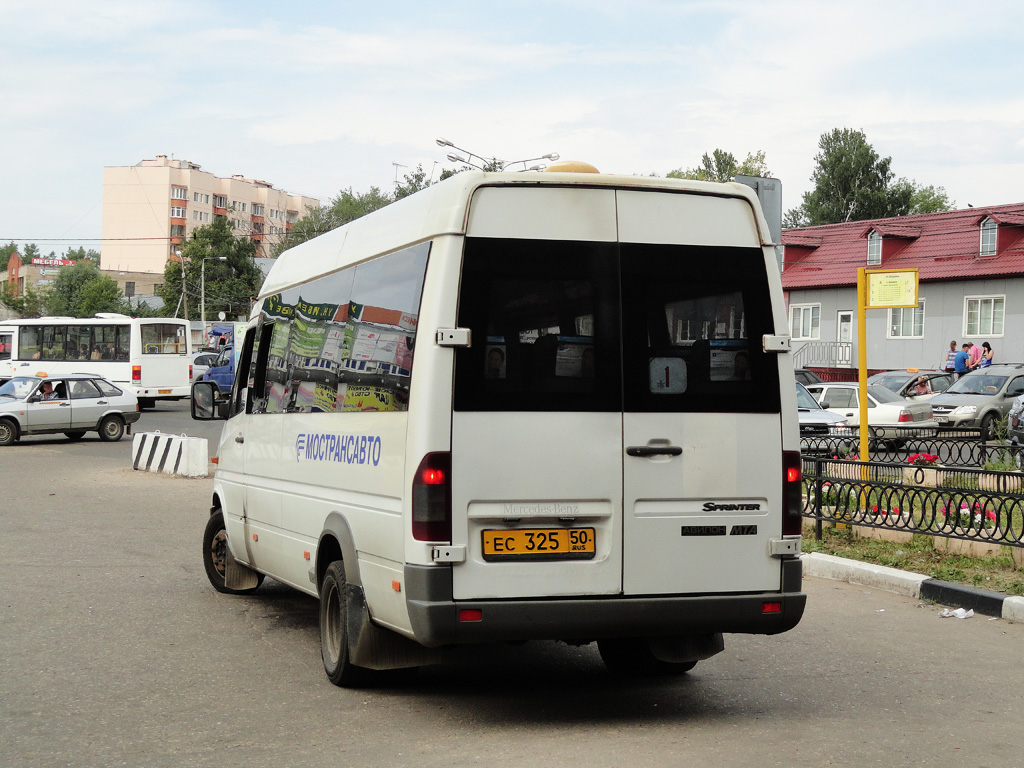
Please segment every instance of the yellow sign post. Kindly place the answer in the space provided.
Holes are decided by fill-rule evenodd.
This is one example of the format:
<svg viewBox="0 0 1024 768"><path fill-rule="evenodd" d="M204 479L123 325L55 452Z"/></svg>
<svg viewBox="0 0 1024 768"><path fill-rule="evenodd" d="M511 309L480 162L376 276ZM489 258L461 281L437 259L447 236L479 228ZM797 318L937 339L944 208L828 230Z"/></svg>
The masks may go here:
<svg viewBox="0 0 1024 768"><path fill-rule="evenodd" d="M857 281L858 325L858 362L859 384L858 390L860 449L861 462L866 462L870 458L868 437L866 384L867 376L867 352L866 309L886 309L918 306L918 293L919 273L917 269L873 270L859 267ZM867 467L862 465L862 479L866 480Z"/></svg>

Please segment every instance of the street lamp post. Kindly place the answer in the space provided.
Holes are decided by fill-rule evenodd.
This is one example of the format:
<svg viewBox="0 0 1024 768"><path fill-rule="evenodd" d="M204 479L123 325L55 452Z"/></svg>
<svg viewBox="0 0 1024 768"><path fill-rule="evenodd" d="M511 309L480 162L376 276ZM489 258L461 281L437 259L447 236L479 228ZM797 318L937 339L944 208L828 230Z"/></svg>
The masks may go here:
<svg viewBox="0 0 1024 768"><path fill-rule="evenodd" d="M203 257L201 264L201 320L204 327L203 329L204 335L206 331L205 326L206 321L205 310L205 262L212 259L226 261L228 257L217 257L211 256L209 257Z"/></svg>

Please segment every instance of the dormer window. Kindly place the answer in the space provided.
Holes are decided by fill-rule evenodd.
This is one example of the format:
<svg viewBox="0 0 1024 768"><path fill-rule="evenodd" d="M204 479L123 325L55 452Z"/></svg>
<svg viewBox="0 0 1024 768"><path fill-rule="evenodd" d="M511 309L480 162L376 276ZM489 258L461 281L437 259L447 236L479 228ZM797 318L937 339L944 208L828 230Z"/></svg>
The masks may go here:
<svg viewBox="0 0 1024 768"><path fill-rule="evenodd" d="M996 221L990 217L986 217L981 223L980 228L980 256L992 256L996 255L997 247L997 233L998 225Z"/></svg>
<svg viewBox="0 0 1024 768"><path fill-rule="evenodd" d="M882 261L882 238L876 231L872 230L867 234L867 244L868 248L867 255L867 265L880 265Z"/></svg>

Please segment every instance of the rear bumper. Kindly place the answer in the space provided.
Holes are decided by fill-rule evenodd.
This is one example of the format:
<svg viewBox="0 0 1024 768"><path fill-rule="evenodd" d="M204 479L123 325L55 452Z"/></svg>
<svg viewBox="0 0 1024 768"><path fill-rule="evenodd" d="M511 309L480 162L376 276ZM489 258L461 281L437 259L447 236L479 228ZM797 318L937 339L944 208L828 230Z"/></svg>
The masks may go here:
<svg viewBox="0 0 1024 768"><path fill-rule="evenodd" d="M802 565L795 559L783 561L783 586L794 591L738 594L699 595L658 595L642 597L607 596L531 599L453 601L450 568L407 565L405 571L408 608L415 640L428 647L451 644L552 639L589 641L603 638L716 633L775 634L793 629L802 618L807 596L799 591ZM460 622L460 610L480 610L481 620ZM768 601L781 603L781 611L764 614L762 605Z"/></svg>

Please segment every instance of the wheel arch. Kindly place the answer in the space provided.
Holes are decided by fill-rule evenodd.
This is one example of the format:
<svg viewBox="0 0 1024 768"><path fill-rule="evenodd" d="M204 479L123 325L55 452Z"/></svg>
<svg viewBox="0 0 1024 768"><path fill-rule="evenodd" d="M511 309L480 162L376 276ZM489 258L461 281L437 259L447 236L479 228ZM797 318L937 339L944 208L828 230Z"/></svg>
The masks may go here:
<svg viewBox="0 0 1024 768"><path fill-rule="evenodd" d="M361 579L359 574L354 537L347 518L339 512L330 512L326 520L318 542L316 560L316 581L318 592L325 573L331 562L339 559L343 561L345 568L345 575L347 583L361 588Z"/></svg>
<svg viewBox="0 0 1024 768"><path fill-rule="evenodd" d="M14 416L0 416L0 421L10 425L10 426L13 431L13 440L16 441L20 438L22 432L21 425Z"/></svg>

